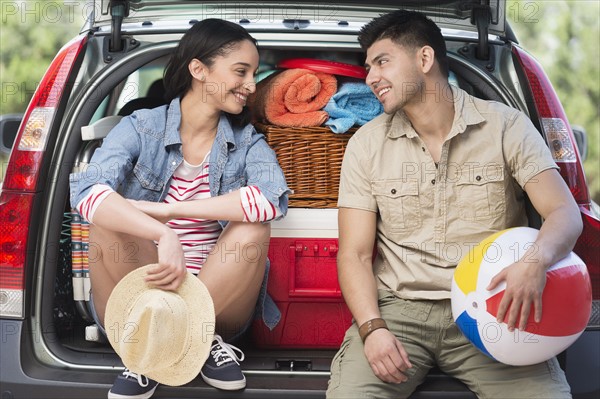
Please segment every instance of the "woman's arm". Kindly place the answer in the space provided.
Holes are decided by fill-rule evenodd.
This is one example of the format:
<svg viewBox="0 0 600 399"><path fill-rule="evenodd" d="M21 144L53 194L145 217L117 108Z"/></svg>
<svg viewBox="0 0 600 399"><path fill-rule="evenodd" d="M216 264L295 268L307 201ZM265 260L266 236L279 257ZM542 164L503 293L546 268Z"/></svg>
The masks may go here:
<svg viewBox="0 0 600 399"><path fill-rule="evenodd" d="M157 203L146 201L139 201L129 200L130 204L140 211L153 218L162 222L178 218L208 219L213 220L244 221L244 213L241 205L240 196L240 189L226 194L210 198L176 202L170 203Z"/></svg>
<svg viewBox="0 0 600 399"><path fill-rule="evenodd" d="M109 230L124 233L158 242L158 267L149 271L146 281L159 288L170 290L175 290L180 286L186 276L186 265L182 247L176 233L164 224L156 220L133 206L129 201L124 199L120 194L113 192L106 197L97 208L94 215L94 224Z"/></svg>
<svg viewBox="0 0 600 399"><path fill-rule="evenodd" d="M139 210L115 191L131 172L140 153L141 147L140 139L131 117L123 118L104 140L102 146L95 151L87 169L83 172L75 173L70 176L71 192L71 204L85 219L102 228L158 242L158 266L150 271L147 281L159 288L172 290L179 287L185 276L186 268L182 247L175 232L163 224Z"/></svg>
<svg viewBox="0 0 600 399"><path fill-rule="evenodd" d="M270 148L265 139L264 135L256 133L252 135L252 144L247 152L245 173L247 185L257 187L264 196L273 206L276 210L277 218L285 216L288 206L288 196L291 192L288 186L283 172L278 162L275 152Z"/></svg>
<svg viewBox="0 0 600 399"><path fill-rule="evenodd" d="M291 191L286 184L284 175L278 163L274 152L267 144L262 135L256 134L246 156L246 166L245 170L246 186L234 191L214 197L204 199L170 203L153 203L142 201L132 201L135 207L156 219L164 222L177 218L189 218L234 221L263 222L278 218L287 212L288 195Z"/></svg>
<svg viewBox="0 0 600 399"><path fill-rule="evenodd" d="M98 186L105 186L115 191L132 171L134 163L140 153L141 144L139 136L130 117L122 119L110 132L101 145L94 153L86 169L70 174L70 201L73 208L79 208L84 199L88 199L93 189ZM89 220L88 216L79 210L82 216ZM90 210L89 206L86 210Z"/></svg>
<svg viewBox="0 0 600 399"><path fill-rule="evenodd" d="M100 203L93 216L93 224L108 230L119 232L155 241L159 241L160 237L173 231L169 227L149 216L132 205L130 201L123 198L120 194L114 192L109 195Z"/></svg>
<svg viewBox="0 0 600 399"><path fill-rule="evenodd" d="M280 216L280 211L263 195L257 186L248 186L219 197L212 197L207 199L184 201L169 203L156 203L145 201L138 201L130 200L129 202L138 209L157 220L165 223L170 220L180 218L220 220L251 222L267 222ZM185 203L190 205L180 205ZM240 209L242 218L240 219Z"/></svg>

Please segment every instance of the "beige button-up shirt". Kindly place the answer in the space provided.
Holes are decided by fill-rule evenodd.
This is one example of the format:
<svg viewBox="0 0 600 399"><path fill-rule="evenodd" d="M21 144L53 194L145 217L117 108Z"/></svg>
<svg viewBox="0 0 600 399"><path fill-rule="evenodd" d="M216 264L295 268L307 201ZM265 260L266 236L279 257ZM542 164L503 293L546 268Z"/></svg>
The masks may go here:
<svg viewBox="0 0 600 399"><path fill-rule="evenodd" d="M402 299L449 299L451 282L456 265L471 249L490 234L511 227L527 225L523 186L543 170L557 167L543 138L524 113L499 103L480 100L457 88L451 88L456 112L452 128L443 146L439 165L435 164L425 145L402 112L391 115L383 114L361 127L349 141L342 164L338 206L377 212L377 240L378 255L373 266L379 288L395 292Z"/></svg>

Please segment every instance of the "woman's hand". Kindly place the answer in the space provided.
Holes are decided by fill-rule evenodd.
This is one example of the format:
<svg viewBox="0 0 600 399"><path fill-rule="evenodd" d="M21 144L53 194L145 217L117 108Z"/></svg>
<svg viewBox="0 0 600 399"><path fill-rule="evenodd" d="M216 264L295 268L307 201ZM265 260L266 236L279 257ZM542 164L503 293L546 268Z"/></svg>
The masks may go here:
<svg viewBox="0 0 600 399"><path fill-rule="evenodd" d="M164 203L160 203L148 201L140 200L134 200L128 199L129 203L139 210L164 224L165 223L172 219L170 212L170 204Z"/></svg>
<svg viewBox="0 0 600 399"><path fill-rule="evenodd" d="M176 290L183 282L187 273L185 258L181 244L177 235L174 231L169 228L165 228L165 232L161 236L158 242L158 265L150 269L145 279L146 282L158 288L166 290Z"/></svg>
<svg viewBox="0 0 600 399"><path fill-rule="evenodd" d="M365 355L375 375L384 382L399 384L407 381L408 377L404 374L408 368L412 367L407 353L398 339L389 331L385 329L378 329L369 334L365 341L364 349Z"/></svg>

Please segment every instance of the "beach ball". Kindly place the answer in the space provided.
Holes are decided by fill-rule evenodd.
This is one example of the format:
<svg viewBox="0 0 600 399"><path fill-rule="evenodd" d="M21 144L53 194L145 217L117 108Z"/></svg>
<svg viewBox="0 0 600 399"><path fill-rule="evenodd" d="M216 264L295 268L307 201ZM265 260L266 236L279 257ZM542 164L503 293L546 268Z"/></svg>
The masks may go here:
<svg viewBox="0 0 600 399"><path fill-rule="evenodd" d="M491 291L486 289L492 279L498 272L522 258L527 250L534 245L539 230L527 227L518 227L501 231L490 236L474 247L459 263L454 274L451 291L451 302L453 317L460 330L478 349L488 356L500 362L515 366L536 364L549 359L566 349L580 336L587 324L590 316L592 297L590 278L585 264L577 255L572 252L547 270L547 279L542 298L542 317L539 323L534 322L533 305L524 331L518 329L519 319L512 333L505 322L498 323L496 318L506 287L504 281Z"/></svg>

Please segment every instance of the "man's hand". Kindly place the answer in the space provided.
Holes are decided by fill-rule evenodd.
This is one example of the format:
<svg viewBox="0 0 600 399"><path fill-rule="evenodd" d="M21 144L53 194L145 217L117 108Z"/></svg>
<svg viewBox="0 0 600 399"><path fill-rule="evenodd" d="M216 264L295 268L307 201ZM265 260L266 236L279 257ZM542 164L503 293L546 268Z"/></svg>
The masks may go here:
<svg viewBox="0 0 600 399"><path fill-rule="evenodd" d="M532 304L534 307L534 319L538 324L541 320L542 314L542 296L544 288L546 284L546 268L539 262L534 263L521 260L504 269L493 278L487 288L487 290L492 290L503 281L507 282L504 295L500 303L497 316L497 320L500 324L505 320L505 316L508 315L507 323L509 331L513 331L519 318L518 330L525 331Z"/></svg>
<svg viewBox="0 0 600 399"><path fill-rule="evenodd" d="M182 247L177 234L168 228L165 228L165 233L162 234L158 242L158 265L150 269L145 279L146 282L158 288L166 290L176 290L184 281L187 272L185 259Z"/></svg>
<svg viewBox="0 0 600 399"><path fill-rule="evenodd" d="M172 218L169 211L169 204L163 203L158 203L149 201L139 200L134 200L128 199L127 201L136 208L144 213L161 222L161 223L165 223Z"/></svg>
<svg viewBox="0 0 600 399"><path fill-rule="evenodd" d="M380 379L385 382L398 384L407 381L408 377L404 373L407 369L413 367L409 360L408 355L400 342L391 332L385 329L377 329L367 336L364 346L364 353L375 375Z"/></svg>

